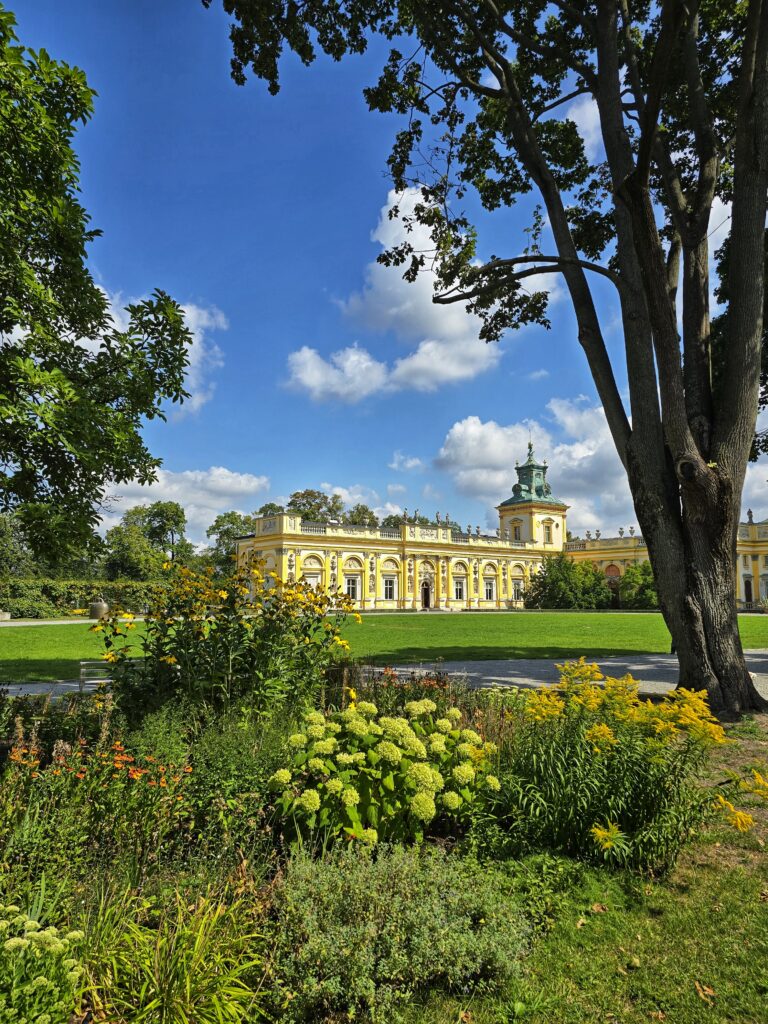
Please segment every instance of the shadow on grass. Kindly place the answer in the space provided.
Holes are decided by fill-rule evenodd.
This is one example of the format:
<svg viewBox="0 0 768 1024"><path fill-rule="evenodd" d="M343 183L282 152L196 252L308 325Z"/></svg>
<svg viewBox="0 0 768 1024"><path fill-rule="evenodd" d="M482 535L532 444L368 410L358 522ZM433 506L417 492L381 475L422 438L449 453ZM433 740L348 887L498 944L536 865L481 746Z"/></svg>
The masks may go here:
<svg viewBox="0 0 768 1024"><path fill-rule="evenodd" d="M569 660L584 656L589 659L600 659L623 656L627 657L643 655L668 654L668 649L635 648L624 646L581 647L576 645L567 647L517 646L453 646L441 645L403 647L382 653L360 655L352 651L355 660L375 665L404 664L441 661L453 662L474 661L497 661L526 659L537 660Z"/></svg>

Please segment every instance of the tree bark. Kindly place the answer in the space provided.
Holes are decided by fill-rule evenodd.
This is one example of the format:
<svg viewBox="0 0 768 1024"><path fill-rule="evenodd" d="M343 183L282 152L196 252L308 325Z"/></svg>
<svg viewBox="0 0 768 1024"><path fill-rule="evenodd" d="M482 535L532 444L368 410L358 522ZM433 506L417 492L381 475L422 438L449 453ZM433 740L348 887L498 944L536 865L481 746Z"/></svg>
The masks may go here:
<svg viewBox="0 0 768 1024"><path fill-rule="evenodd" d="M740 638L736 608L735 577L736 558L735 541L740 505L740 490L735 490L726 478L721 476L717 502L705 514L692 517L684 512L679 518L662 513L633 488L633 498L657 584L660 608L673 639L680 666L678 686L696 690L707 690L710 706L715 714L724 719L736 719L746 711L768 711L768 703L757 691L746 664ZM672 565L678 566L681 571L670 572Z"/></svg>

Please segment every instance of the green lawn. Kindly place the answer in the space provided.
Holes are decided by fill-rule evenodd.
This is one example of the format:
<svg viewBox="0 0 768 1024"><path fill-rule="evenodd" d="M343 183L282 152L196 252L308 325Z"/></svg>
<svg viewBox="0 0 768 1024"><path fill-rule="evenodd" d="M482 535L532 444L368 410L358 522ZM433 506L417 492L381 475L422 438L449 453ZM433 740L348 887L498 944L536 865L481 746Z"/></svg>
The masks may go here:
<svg viewBox="0 0 768 1024"><path fill-rule="evenodd" d="M384 664L445 660L488 660L514 658L560 659L581 655L600 657L641 652L668 652L670 637L659 614L568 613L546 612L542 613L474 614L419 614L367 615L360 626L351 621L344 629L354 658ZM77 679L80 659L99 658L102 652L100 635L91 633L85 623L67 625L0 628L0 681ZM740 623L745 648L768 648L768 616L741 617Z"/></svg>

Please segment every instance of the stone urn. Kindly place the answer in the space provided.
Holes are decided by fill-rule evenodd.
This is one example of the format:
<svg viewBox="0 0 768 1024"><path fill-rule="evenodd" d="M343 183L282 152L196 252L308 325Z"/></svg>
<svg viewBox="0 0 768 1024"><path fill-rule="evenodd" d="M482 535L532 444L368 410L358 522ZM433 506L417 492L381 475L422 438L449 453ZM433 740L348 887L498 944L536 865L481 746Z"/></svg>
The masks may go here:
<svg viewBox="0 0 768 1024"><path fill-rule="evenodd" d="M104 597L100 597L90 603L89 608L89 618L94 619L100 619L108 614L109 610L109 606L103 598Z"/></svg>

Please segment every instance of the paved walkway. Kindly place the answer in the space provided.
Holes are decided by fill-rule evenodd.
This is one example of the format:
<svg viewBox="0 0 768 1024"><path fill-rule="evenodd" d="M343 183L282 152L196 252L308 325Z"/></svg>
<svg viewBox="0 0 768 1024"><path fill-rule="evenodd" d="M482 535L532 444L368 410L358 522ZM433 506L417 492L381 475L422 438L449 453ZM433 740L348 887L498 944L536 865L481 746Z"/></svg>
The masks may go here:
<svg viewBox="0 0 768 1024"><path fill-rule="evenodd" d="M520 659L502 661L424 662L417 665L397 666L399 671L438 671L466 678L470 686L479 687L510 685L529 687L554 683L558 681L557 662L549 660ZM640 683L640 693L662 694L674 688L678 678L678 661L676 655L662 654L638 654L630 656L596 659L603 674L618 678L629 673ZM768 649L746 651L746 659L749 670L755 677L757 690L768 699Z"/></svg>
<svg viewBox="0 0 768 1024"><path fill-rule="evenodd" d="M500 661L428 662L396 667L399 672L440 672L466 679L472 687L505 686L535 687L557 682L558 676L555 661L544 659L521 659ZM617 677L630 673L640 684L640 694L657 695L669 692L676 684L678 676L677 656L657 654L638 654L630 656L601 659L597 662L604 674ZM52 694L59 696L79 690L79 681L66 680L54 682L0 685L0 689L6 689L10 695ZM768 649L746 651L747 666L754 675L758 691L768 699Z"/></svg>

